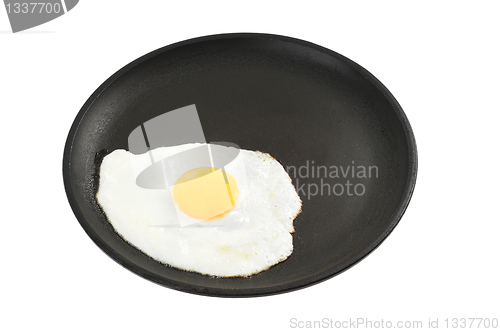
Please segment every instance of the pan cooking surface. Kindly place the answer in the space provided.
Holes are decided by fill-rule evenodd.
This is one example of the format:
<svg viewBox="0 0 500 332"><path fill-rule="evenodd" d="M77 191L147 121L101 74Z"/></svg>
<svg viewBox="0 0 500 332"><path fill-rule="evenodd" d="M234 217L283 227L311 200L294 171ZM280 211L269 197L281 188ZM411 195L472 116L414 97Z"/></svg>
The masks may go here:
<svg viewBox="0 0 500 332"><path fill-rule="evenodd" d="M416 179L417 157L415 141L409 124L401 108L389 91L365 69L339 54L308 42L281 36L257 34L231 34L202 37L168 46L148 54L127 65L103 83L82 107L70 131L64 152L63 173L68 199L78 220L91 239L114 260L128 269L156 283L178 290L211 296L254 296L275 294L308 286L341 273L365 257L384 240L400 220L410 199ZM95 199L99 180L97 170L104 155L116 149L128 149L128 135L142 123L166 112L192 104L196 106L206 140L210 142L231 142L244 149L266 151L279 161L288 172L303 202L302 212L295 221L294 252L287 260L260 273L247 278L216 278L172 268L155 261L130 245L115 233Z"/></svg>

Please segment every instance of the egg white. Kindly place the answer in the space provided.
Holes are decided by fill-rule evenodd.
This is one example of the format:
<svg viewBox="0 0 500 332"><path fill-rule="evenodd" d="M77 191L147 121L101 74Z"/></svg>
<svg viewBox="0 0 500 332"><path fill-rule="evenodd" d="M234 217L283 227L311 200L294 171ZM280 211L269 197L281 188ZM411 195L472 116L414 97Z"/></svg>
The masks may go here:
<svg viewBox="0 0 500 332"><path fill-rule="evenodd" d="M300 212L302 203L288 175L279 162L267 154L256 151L241 150L236 159L226 166L225 170L236 179L240 191L237 203L231 211L219 219L203 221L184 227L179 224L179 213L168 189L147 189L139 187L136 183L136 176L152 163L148 154L136 155L124 150L115 150L104 158L101 165L99 189L96 197L113 227L126 241L156 260L180 269L220 277L248 276L263 271L289 257L293 250L293 221ZM187 144L179 146L158 148L152 151L157 160L195 147L200 144Z"/></svg>

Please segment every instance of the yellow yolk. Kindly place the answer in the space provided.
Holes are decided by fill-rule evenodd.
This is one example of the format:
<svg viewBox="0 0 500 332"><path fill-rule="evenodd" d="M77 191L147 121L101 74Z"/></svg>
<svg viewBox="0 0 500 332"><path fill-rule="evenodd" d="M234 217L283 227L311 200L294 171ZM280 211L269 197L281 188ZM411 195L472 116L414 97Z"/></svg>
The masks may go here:
<svg viewBox="0 0 500 332"><path fill-rule="evenodd" d="M221 216L232 209L237 202L239 190L236 181L233 176L222 170L209 167L199 167L186 172L177 180L173 188L173 198L179 209L191 217L203 220L214 219Z"/></svg>

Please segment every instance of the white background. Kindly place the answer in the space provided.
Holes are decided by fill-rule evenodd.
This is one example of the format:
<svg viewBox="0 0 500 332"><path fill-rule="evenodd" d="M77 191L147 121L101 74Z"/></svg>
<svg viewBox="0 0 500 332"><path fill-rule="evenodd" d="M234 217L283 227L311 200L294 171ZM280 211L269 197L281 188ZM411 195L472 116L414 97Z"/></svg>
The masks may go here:
<svg viewBox="0 0 500 332"><path fill-rule="evenodd" d="M442 328L446 318L500 317L499 288L499 216L496 208L499 202L498 152L499 134L499 7L496 2L376 2L344 1L334 2L220 1L186 2L182 5L163 1L111 1L83 0L69 13L53 21L21 33L12 34L5 10L0 9L0 93L3 193L0 249L2 270L0 288L1 310L0 331L159 331L217 329L221 331L289 330L291 317L302 321L323 319L346 320L360 317L378 321L419 320L438 319ZM157 48L192 37L227 32L258 32L278 34L304 39L331 49L362 65L386 85L403 107L412 125L418 145L419 171L414 196L400 224L381 246L358 265L336 277L306 289L269 297L240 299L213 298L187 294L161 287L133 274L108 258L87 236L75 218L67 201L62 178L63 149L69 129L80 108L95 89L113 73L131 61Z"/></svg>

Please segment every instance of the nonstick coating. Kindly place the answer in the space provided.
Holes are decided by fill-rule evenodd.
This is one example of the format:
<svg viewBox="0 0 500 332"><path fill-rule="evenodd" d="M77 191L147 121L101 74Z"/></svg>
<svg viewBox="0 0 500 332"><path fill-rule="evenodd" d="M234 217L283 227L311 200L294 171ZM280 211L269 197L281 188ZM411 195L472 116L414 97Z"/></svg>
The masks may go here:
<svg viewBox="0 0 500 332"><path fill-rule="evenodd" d="M409 123L401 108L389 91L372 75L354 62L332 51L311 43L287 37L263 34L227 34L197 38L161 48L138 59L121 69L98 88L81 109L69 133L64 153L63 174L68 199L78 220L91 239L115 261L144 278L171 288L192 293L216 296L254 296L274 294L305 287L339 274L360 261L384 240L400 220L409 202L415 184L417 169L416 145ZM304 184L302 213L295 219L294 252L287 260L261 273L245 278L216 278L172 268L155 261L132 246L115 233L96 201L99 165L104 155L116 149L128 149L127 138L131 131L144 122L158 115L195 103L208 142L232 142L245 149L268 152L285 167L315 166L377 166L378 177L365 178L348 177L352 183L362 183L365 189L364 194L343 195L315 195L312 183L321 184L321 178L291 176L297 188ZM333 184L347 182L342 176L336 179L323 179ZM311 196L307 198L307 184L311 184Z"/></svg>

